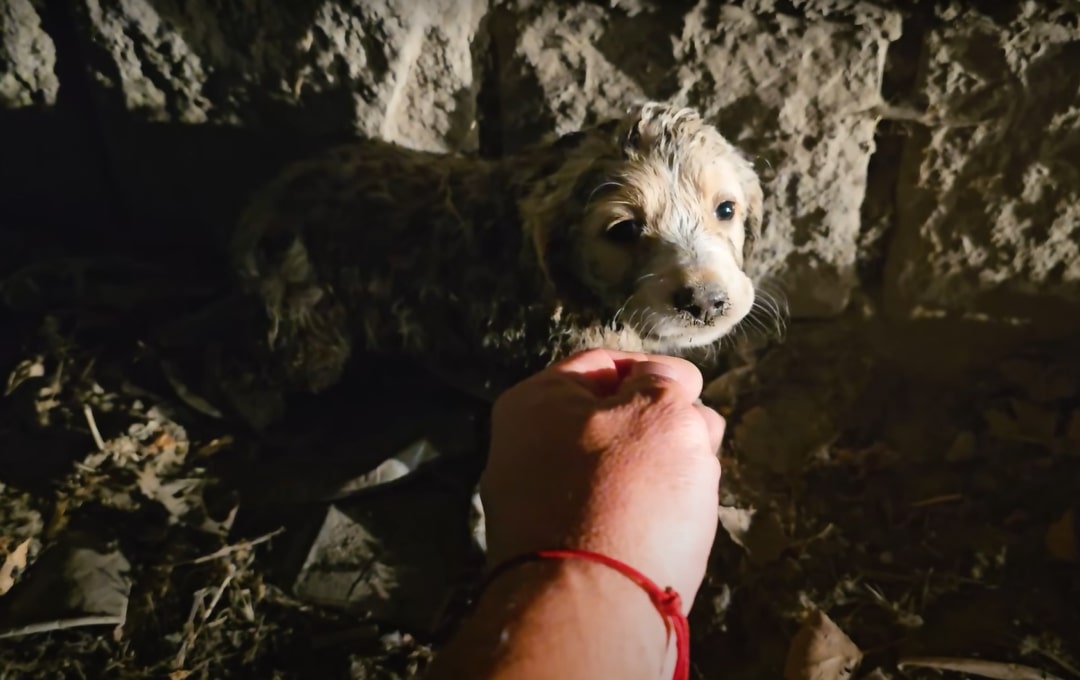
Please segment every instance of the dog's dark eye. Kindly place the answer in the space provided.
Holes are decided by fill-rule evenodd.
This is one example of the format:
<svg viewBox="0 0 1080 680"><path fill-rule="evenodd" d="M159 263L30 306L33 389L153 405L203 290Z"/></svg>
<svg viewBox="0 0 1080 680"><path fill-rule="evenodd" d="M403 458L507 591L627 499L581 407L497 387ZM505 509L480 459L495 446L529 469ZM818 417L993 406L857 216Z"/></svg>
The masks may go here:
<svg viewBox="0 0 1080 680"><path fill-rule="evenodd" d="M732 219L735 215L735 207L733 201L724 201L717 206L715 212L718 219L722 221L727 221Z"/></svg>
<svg viewBox="0 0 1080 680"><path fill-rule="evenodd" d="M605 235L609 240L619 243L629 243L635 241L643 233L643 224L637 220L624 220L614 224L606 230Z"/></svg>

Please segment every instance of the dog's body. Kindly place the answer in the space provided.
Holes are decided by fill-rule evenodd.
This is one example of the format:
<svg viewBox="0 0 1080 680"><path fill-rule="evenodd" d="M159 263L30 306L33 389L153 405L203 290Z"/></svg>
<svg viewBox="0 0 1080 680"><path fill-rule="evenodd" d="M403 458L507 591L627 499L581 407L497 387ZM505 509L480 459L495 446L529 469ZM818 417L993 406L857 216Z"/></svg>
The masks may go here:
<svg viewBox="0 0 1080 680"><path fill-rule="evenodd" d="M234 255L244 283L264 304L270 320L269 347L288 388L317 392L335 384L354 350L412 354L445 373L488 376L475 389L490 393L572 351L596 346L673 354L711 345L730 332L751 310L755 290L743 267L760 230L762 193L752 166L694 111L652 103L636 108L623 120L611 121L497 161L412 151L373 141L359 142L292 166L259 195L243 217L236 233Z"/></svg>

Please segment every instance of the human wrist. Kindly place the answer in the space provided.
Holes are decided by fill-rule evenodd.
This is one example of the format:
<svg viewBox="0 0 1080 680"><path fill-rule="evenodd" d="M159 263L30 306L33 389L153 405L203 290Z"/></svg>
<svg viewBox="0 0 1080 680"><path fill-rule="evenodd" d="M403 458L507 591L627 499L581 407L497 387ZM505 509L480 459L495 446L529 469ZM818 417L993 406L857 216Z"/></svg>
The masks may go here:
<svg viewBox="0 0 1080 680"><path fill-rule="evenodd" d="M489 581L454 643L442 655L445 669L455 669L471 678L528 680L555 677L571 680L600 677L618 677L630 680L656 680L669 676L674 662L675 644L669 637L664 618L641 587L612 567L581 559L542 559L513 565ZM447 672L432 674L431 679L459 677ZM469 657L468 669L460 665Z"/></svg>

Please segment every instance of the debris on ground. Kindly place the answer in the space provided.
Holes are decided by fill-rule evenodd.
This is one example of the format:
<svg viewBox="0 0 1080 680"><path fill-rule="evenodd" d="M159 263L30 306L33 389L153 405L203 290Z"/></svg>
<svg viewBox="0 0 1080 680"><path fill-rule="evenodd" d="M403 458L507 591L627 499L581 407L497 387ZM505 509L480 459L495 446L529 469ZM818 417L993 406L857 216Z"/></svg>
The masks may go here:
<svg viewBox="0 0 1080 680"><path fill-rule="evenodd" d="M92 323L71 314L22 315L13 323L0 427L0 680L28 677L210 678L417 678L460 621L484 562L483 512L474 486L483 462L486 408L393 367L320 399L291 404L284 422L261 430L224 416L175 364L99 319ZM785 342L762 348L705 389L728 419L717 540L708 573L691 614L694 674L701 678L866 678L1011 677L1080 678L1080 580L1076 494L1080 471L1080 357L1056 345L1036 346L976 372L929 380L879 351L860 321L839 321L831 325L792 326Z"/></svg>
<svg viewBox="0 0 1080 680"><path fill-rule="evenodd" d="M792 642L787 658L784 673L784 680L849 680L862 660L862 653L855 643L823 612L815 610L807 615Z"/></svg>

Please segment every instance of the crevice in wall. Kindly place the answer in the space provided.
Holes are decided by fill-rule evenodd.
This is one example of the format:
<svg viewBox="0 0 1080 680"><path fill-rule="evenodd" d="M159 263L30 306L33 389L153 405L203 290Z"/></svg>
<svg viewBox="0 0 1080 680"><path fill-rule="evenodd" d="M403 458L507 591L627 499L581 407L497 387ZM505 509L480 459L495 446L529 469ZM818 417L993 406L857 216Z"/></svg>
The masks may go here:
<svg viewBox="0 0 1080 680"><path fill-rule="evenodd" d="M896 233L897 221L897 187L901 179L902 162L911 131L912 122L882 119L875 130L875 150L869 161L866 193L861 209L861 224L857 247L856 273L862 292L872 299L879 300L885 280L885 269L890 242ZM924 106L917 88L925 38L931 19L928 9L910 8L904 13L901 36L889 46L882 80L881 101L885 107L920 111Z"/></svg>
<svg viewBox="0 0 1080 680"><path fill-rule="evenodd" d="M523 145L537 141L556 126L552 114L545 104L546 95L532 65L517 51L523 26L529 14L500 4L493 7L485 19L484 37L483 79L478 100L479 149L482 155L488 157L499 157L518 151Z"/></svg>
<svg viewBox="0 0 1080 680"><path fill-rule="evenodd" d="M42 158L29 161L43 170L47 164L62 162L85 166L77 176L96 179L96 207L102 211L98 214L71 214L69 219L82 228L63 232L66 247L90 246L115 234L117 225L130 225L121 187L116 175L114 162L104 130L102 115L89 74L85 37L80 35L75 21L73 4L64 0L49 0L41 6L40 14L43 28L53 41L56 53L56 74L60 84L55 110L33 112L41 118L53 117L56 125L68 134L52 139L46 143L57 146ZM79 192L79 188L54 185L50 187L58 192L71 191Z"/></svg>
<svg viewBox="0 0 1080 680"><path fill-rule="evenodd" d="M505 10L499 6L493 6L488 9L478 26L471 48L474 77L480 81L476 91L475 112L478 152L480 156L490 158L500 157L502 150L501 112L499 78L500 67L498 49L493 32L500 16Z"/></svg>

